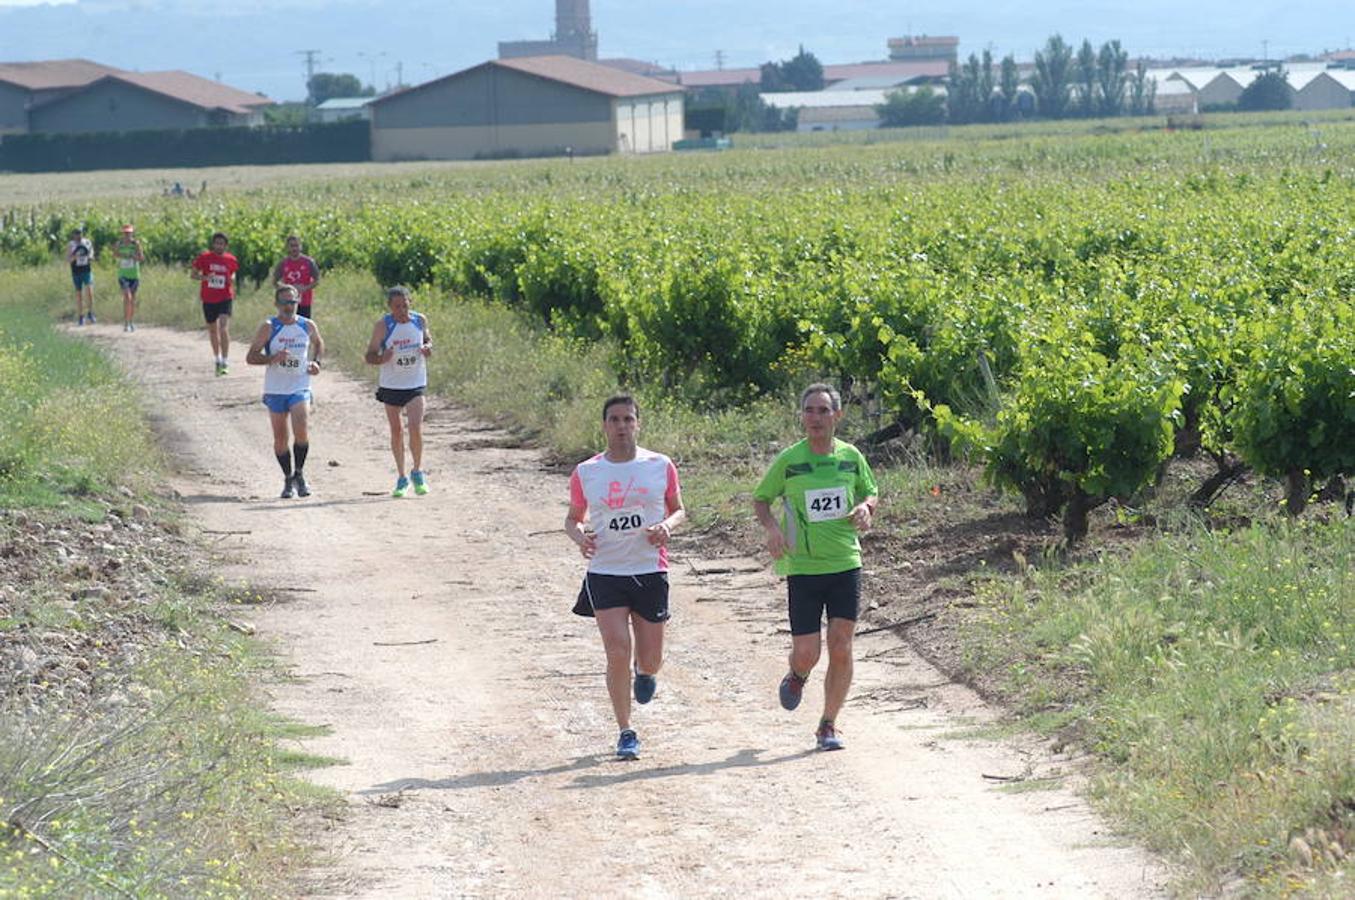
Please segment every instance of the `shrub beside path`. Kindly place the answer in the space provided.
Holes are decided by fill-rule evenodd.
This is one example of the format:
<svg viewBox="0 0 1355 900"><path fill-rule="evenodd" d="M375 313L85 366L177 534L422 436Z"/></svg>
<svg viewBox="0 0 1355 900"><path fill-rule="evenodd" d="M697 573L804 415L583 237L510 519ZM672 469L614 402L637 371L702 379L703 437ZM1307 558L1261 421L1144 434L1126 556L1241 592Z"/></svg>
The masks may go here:
<svg viewBox="0 0 1355 900"><path fill-rule="evenodd" d="M634 896L1154 897L1162 894L1168 876L1152 857L1116 838L1075 793L1078 764L1029 741L997 741L971 733L997 716L966 688L954 685L886 632L860 637L856 685L841 721L848 749L827 755L811 750L822 680L815 676L797 713L781 711L775 697L787 647L780 585L756 559L694 559L681 541L676 547L669 652L655 701L635 714L645 755L631 764L612 759L615 734L602 678L602 651L592 623L569 614L583 565L561 531L567 493L565 474L545 467L539 454L442 399L431 404L425 461L434 493L395 501L384 417L370 387L329 370L317 378L308 476L314 496L282 501L257 369L238 365L227 378L214 378L203 335L146 327L127 335L101 325L90 330L141 384L178 473L173 481L193 519L220 550L224 578L249 581L277 602L239 614L275 645L291 678L265 687L277 712L330 729L297 748L344 761L309 775L348 797L347 814L319 839L328 852L320 868L298 875L298 893L329 897L446 897L467 895Z"/></svg>

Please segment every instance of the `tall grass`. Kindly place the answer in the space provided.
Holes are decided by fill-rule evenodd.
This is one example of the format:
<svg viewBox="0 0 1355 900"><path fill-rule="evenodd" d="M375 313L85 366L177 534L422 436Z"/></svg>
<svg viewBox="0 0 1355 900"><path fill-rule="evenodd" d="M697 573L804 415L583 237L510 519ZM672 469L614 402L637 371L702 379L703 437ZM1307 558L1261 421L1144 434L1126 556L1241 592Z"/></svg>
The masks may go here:
<svg viewBox="0 0 1355 900"><path fill-rule="evenodd" d="M279 742L284 725L260 713L252 685L270 665L254 645L228 629L217 608L228 599L222 587L193 575L194 561L179 554L147 554L132 572L111 556L102 567L91 565L93 528L113 508L127 509L134 498L156 505L145 489L160 477L161 462L134 391L90 344L54 332L47 307L64 301L61 283L46 269L6 280L7 294L0 301L0 539L6 560L0 573L23 580L0 587L0 897L274 896L285 891L290 866L305 858L294 815L329 800L290 775L295 763ZM39 540L34 529L59 540Z"/></svg>
<svg viewBox="0 0 1355 900"><path fill-rule="evenodd" d="M971 641L970 652L974 668L1004 667L1027 712L1072 730L1107 761L1095 786L1104 803L1152 845L1191 862L1194 889L1213 889L1238 869L1252 876L1257 886L1285 889L1319 883L1325 871L1337 868L1350 845L1335 838L1355 826L1355 525L1344 519L1258 524L1232 533L1197 528L1153 537L1125 557L1108 557L1086 567L1032 569L1021 582L996 582L986 591L988 628ZM1296 857L1291 841L1312 829L1324 830L1316 860Z"/></svg>
<svg viewBox="0 0 1355 900"><path fill-rule="evenodd" d="M158 459L139 412L135 395L105 358L87 343L60 337L52 329L45 309L7 304L0 306L0 476L0 496L15 502L54 502L61 494L87 495L120 483L142 484Z"/></svg>

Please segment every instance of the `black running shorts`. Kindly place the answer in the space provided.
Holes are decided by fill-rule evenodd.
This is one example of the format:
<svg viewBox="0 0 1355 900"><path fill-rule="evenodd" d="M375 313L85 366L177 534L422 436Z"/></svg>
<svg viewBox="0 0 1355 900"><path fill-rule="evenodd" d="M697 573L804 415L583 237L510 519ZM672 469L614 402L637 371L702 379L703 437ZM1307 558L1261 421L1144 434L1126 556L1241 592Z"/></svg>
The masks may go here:
<svg viewBox="0 0 1355 900"><path fill-rule="evenodd" d="M425 393L426 388L422 387L411 389L398 389L379 387L375 395L377 400L385 404L403 407L417 397Z"/></svg>
<svg viewBox="0 0 1355 900"><path fill-rule="evenodd" d="M854 621L858 618L860 590L860 567L843 572L819 575L788 575L788 604L790 627L793 635L818 634L825 612L829 620L839 618Z"/></svg>
<svg viewBox="0 0 1355 900"><path fill-rule="evenodd" d="M587 573L573 610L576 615L592 617L595 609L628 608L646 620L655 623L661 623L670 619L669 602L669 586L666 572L655 572L638 575L610 575Z"/></svg>
<svg viewBox="0 0 1355 900"><path fill-rule="evenodd" d="M224 316L229 318L232 314L233 301L226 301L217 303L206 303L202 304L204 319L206 323L210 324L215 322L219 317Z"/></svg>

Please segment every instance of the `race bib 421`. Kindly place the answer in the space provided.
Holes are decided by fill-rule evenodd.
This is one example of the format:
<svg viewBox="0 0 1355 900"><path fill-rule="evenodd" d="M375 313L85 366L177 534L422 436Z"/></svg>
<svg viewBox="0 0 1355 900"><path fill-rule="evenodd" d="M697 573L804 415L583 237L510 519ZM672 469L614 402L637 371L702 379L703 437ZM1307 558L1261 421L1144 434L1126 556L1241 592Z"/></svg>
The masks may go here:
<svg viewBox="0 0 1355 900"><path fill-rule="evenodd" d="M809 521L814 522L835 520L843 518L847 515L847 490L845 485L805 491L806 514Z"/></svg>

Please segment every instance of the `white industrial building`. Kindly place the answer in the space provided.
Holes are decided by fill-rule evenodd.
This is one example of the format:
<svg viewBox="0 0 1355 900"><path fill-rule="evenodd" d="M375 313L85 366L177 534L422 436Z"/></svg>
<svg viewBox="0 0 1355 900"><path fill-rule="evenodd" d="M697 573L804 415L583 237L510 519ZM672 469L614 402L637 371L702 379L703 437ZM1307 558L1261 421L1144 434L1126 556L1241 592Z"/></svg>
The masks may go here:
<svg viewBox="0 0 1355 900"><path fill-rule="evenodd" d="M332 123L357 119L370 119L369 105L375 98L371 96L363 97L337 97L331 98L319 104L311 111L311 121L322 123Z"/></svg>
<svg viewBox="0 0 1355 900"><path fill-rule="evenodd" d="M799 109L797 130L801 132L860 130L878 128L880 124L876 106L885 103L890 90L874 89L866 90L798 92L771 92L759 94L760 99L769 106L782 110Z"/></svg>

